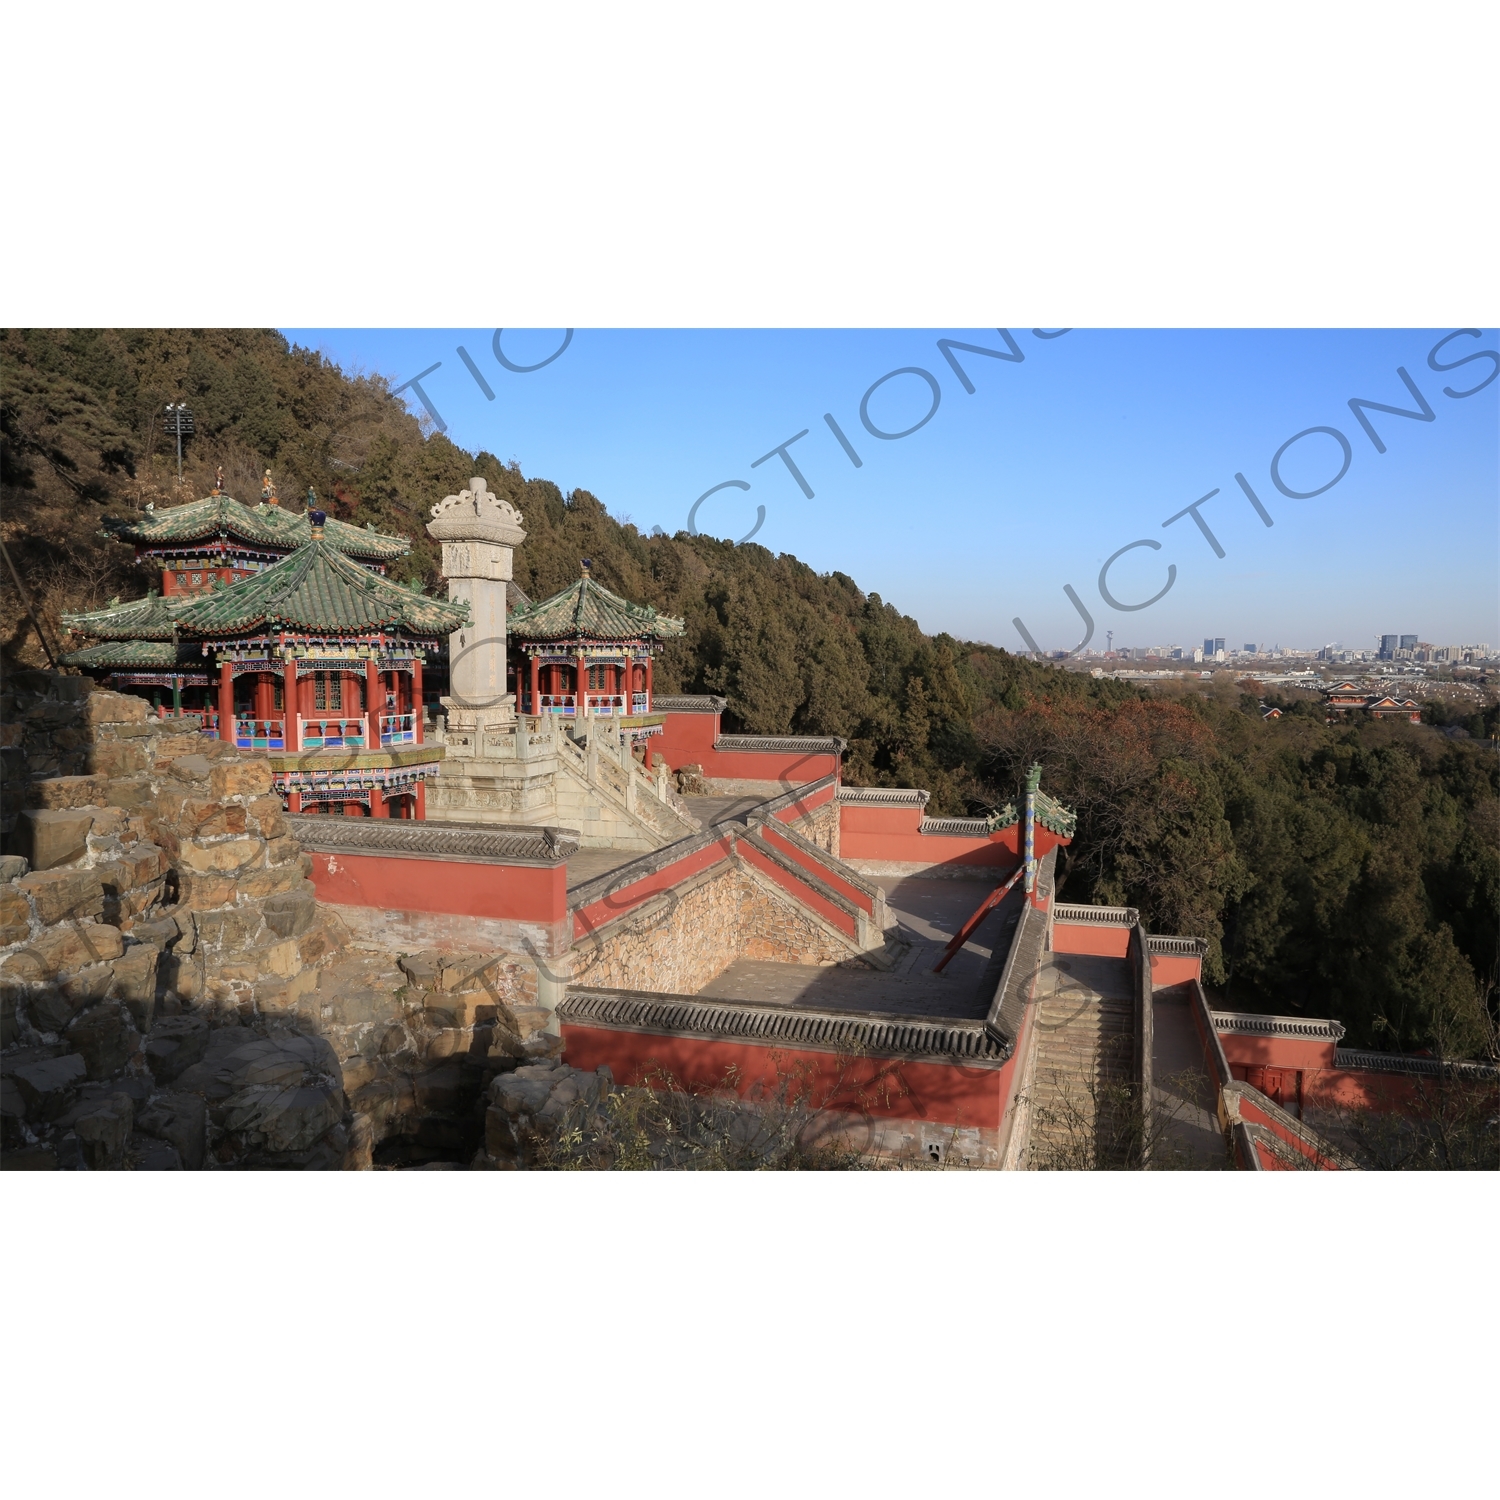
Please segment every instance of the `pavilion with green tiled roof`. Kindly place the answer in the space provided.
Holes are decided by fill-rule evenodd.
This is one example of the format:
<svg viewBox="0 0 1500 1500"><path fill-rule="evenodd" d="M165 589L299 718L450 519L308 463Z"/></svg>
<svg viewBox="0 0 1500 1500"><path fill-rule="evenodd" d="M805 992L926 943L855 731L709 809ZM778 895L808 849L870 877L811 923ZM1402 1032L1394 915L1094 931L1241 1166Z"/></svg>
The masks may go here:
<svg viewBox="0 0 1500 1500"><path fill-rule="evenodd" d="M173 617L179 631L196 636L221 638L273 631L309 639L362 638L375 634L435 638L467 623L465 606L429 597L357 565L314 525L310 540L284 560L239 584L203 593L177 607Z"/></svg>
<svg viewBox="0 0 1500 1500"><path fill-rule="evenodd" d="M268 479L267 498L252 508L217 490L201 500L160 509L150 508L130 520L106 522L106 533L134 545L138 561L150 559L162 568L162 593L171 596L211 586L214 580L233 584L276 563L311 540L308 513L296 513L278 505ZM388 563L410 551L410 539L378 532L372 526L358 527L327 518L323 530L326 543L382 575ZM309 492L309 511L316 509L316 497Z"/></svg>
<svg viewBox="0 0 1500 1500"><path fill-rule="evenodd" d="M584 560L580 579L543 601L516 609L507 620L507 635L529 660L529 693L519 679L514 686L523 713L597 713L636 718L651 714L653 660L662 640L684 635L684 621L631 602L610 591L591 576L589 561Z"/></svg>
<svg viewBox="0 0 1500 1500"><path fill-rule="evenodd" d="M442 748L422 749L422 673L424 660L445 636L469 624L468 604L430 598L359 564L326 531L323 513L312 511L307 542L284 559L239 582L168 600L157 597L65 618L70 629L101 641L63 659L87 671L114 669L113 680L124 687L189 680L207 687L216 667L217 708L204 704L200 716L205 732L232 736L239 747L271 751L276 780L295 811L310 805L364 802L373 814L423 815L422 780L436 771ZM358 775L350 779L349 752L358 752Z"/></svg>

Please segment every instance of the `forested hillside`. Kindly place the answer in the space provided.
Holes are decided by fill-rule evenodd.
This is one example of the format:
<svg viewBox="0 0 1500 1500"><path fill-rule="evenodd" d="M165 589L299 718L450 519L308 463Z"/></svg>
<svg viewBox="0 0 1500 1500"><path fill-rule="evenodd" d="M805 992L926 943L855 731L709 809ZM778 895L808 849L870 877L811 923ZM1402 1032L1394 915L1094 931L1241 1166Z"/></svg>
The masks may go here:
<svg viewBox="0 0 1500 1500"><path fill-rule="evenodd" d="M3 536L54 641L60 612L143 593L152 580L99 532L106 517L206 495L221 464L229 493L254 504L264 467L272 468L284 503L299 507L311 487L332 515L412 537L404 575L438 591L435 551L422 531L430 505L478 473L521 508L530 538L516 554L517 581L535 599L565 586L585 555L607 587L687 619L687 633L661 661L658 689L724 693L732 724L754 732L838 733L850 742L845 778L852 783L926 786L934 814L976 811L1014 797L1026 765L1041 759L1048 789L1080 810L1079 835L1060 866L1065 899L1135 904L1155 931L1201 934L1212 943L1207 972L1234 1006L1340 1018L1353 1045L1493 1054L1500 894L1500 774L1494 741L1391 721L1328 726L1310 704L1272 723L1226 673L1202 691L1154 692L1084 677L921 628L841 572L820 575L791 556L685 534L650 537L614 520L594 494L559 488L424 431L380 381L349 376L271 331L9 332L0 335ZM8 576L0 583L5 664L44 660ZM167 400L187 400L197 417L181 492L160 415ZM1494 712L1468 728L1494 736Z"/></svg>

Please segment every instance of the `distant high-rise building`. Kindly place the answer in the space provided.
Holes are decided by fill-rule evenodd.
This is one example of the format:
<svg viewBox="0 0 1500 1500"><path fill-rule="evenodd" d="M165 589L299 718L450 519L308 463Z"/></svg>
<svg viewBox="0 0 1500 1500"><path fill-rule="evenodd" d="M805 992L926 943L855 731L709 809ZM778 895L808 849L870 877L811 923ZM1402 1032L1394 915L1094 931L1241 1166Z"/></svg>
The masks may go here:
<svg viewBox="0 0 1500 1500"><path fill-rule="evenodd" d="M1393 659L1395 650L1399 647L1400 637L1395 634L1382 634L1380 638L1380 645L1378 655L1380 660L1388 660Z"/></svg>
<svg viewBox="0 0 1500 1500"><path fill-rule="evenodd" d="M1246 642L1242 648L1245 653L1255 654L1257 651L1257 647L1255 643L1251 642Z"/></svg>
<svg viewBox="0 0 1500 1500"><path fill-rule="evenodd" d="M1399 649L1408 650L1412 650L1416 649L1419 643L1417 634L1404 634L1400 636Z"/></svg>
<svg viewBox="0 0 1500 1500"><path fill-rule="evenodd" d="M1225 649L1225 637L1204 638L1203 651L1205 658L1211 658Z"/></svg>

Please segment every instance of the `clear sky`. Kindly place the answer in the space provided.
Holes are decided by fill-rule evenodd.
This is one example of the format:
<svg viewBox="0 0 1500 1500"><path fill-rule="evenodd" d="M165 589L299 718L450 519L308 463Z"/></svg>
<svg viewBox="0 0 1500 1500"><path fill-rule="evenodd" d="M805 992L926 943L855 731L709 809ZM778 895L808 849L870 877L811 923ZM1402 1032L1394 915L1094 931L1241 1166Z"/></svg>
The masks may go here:
<svg viewBox="0 0 1500 1500"><path fill-rule="evenodd" d="M732 480L698 508L697 529L739 540L766 514L754 542L851 576L933 630L1024 650L1016 616L1043 650L1076 647L1086 627L1063 587L1070 584L1094 622L1093 646L1192 645L1211 635L1240 644L1370 647L1380 632L1414 633L1436 644L1500 640L1500 353L1438 372L1428 355L1453 330L1074 330L1054 339L1009 329L1019 361L951 349L973 392L939 348L940 338L1012 354L997 330L576 330L556 359L523 374L496 358L493 329L283 329L291 341L320 350L348 371L384 375L396 387L438 364L420 383L455 443L517 461L526 475L593 491L617 518L676 532L705 491ZM503 333L499 350L513 366L537 365L563 346L564 331L513 330ZM1435 416L1428 422L1367 410L1383 455L1349 406L1350 398L1419 410L1397 371L1402 366ZM1495 330L1452 337L1432 358L1444 365L1500 346ZM1315 432L1296 441L1271 471L1281 445L1312 427L1334 428L1350 445L1347 472L1318 496L1293 498L1327 484L1345 462L1338 436ZM1113 608L1100 593L1100 569L1114 552L1145 539L1111 565L1104 586L1119 605L1140 604L1176 577L1159 601L1137 610ZM1190 514L1162 523L1217 488L1199 512L1225 555L1219 557ZM1267 528L1234 476L1239 473L1275 524ZM862 465L856 468L825 420L830 413ZM788 450L803 484L773 450L806 430ZM462 346L494 396L489 400L457 351Z"/></svg>

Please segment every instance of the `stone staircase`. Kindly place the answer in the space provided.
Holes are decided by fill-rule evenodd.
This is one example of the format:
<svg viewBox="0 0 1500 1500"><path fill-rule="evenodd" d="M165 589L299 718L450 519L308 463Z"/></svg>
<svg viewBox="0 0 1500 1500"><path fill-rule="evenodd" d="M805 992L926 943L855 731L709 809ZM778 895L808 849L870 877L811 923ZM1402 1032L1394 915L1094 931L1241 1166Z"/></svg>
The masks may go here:
<svg viewBox="0 0 1500 1500"><path fill-rule="evenodd" d="M583 723L587 746L576 743L563 723L546 718L463 724L457 710L450 710L449 722L431 737L446 748L441 773L428 787L428 818L433 821L528 823L575 829L581 848L651 851L699 831L701 826L673 788L664 767L653 777L635 761L628 742L612 722L592 716Z"/></svg>
<svg viewBox="0 0 1500 1500"><path fill-rule="evenodd" d="M587 748L578 746L565 732L553 733L558 772L556 795L559 821L569 826L578 823L582 846L657 848L699 831L702 825L671 786L664 768L655 778L644 771L630 753L628 742L614 727L596 721L589 723ZM610 825L608 833L597 833L587 825L593 820Z"/></svg>
<svg viewBox="0 0 1500 1500"><path fill-rule="evenodd" d="M1032 1169L1078 1170L1129 1167L1137 1134L1129 1092L1132 1084L1134 1013L1129 965L1125 959L1073 953L1053 954L1038 978L1033 1066L1030 1077L1030 1132L1023 1165Z"/></svg>

